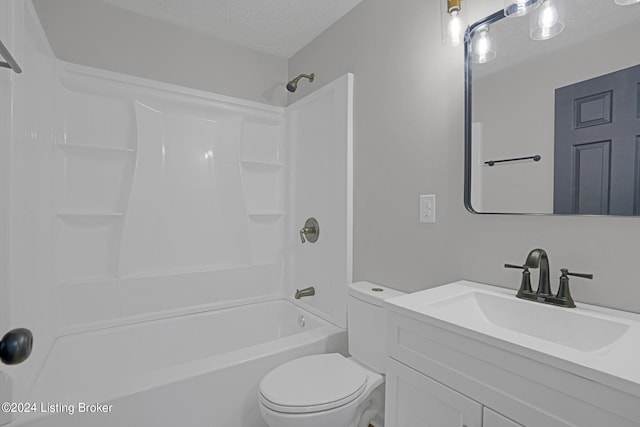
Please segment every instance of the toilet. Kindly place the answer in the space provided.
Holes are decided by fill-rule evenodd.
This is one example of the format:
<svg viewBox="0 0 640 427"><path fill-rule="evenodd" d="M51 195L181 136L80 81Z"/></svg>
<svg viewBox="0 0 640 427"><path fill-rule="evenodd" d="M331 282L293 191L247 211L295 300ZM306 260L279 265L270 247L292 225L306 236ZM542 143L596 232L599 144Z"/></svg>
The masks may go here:
<svg viewBox="0 0 640 427"><path fill-rule="evenodd" d="M347 310L349 352L352 357L346 357L338 353L311 355L292 360L277 367L262 378L259 385L259 406L262 417L269 427L367 427L373 418L383 413L384 403L384 374L386 370L386 314L382 306L383 300L405 294L395 290L367 282L359 282L349 285Z"/></svg>

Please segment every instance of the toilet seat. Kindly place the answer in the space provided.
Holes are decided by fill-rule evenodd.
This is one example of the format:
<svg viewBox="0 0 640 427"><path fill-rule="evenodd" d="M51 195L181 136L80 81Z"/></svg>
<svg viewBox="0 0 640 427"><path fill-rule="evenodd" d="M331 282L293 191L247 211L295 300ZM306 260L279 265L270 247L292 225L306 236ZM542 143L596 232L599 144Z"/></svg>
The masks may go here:
<svg viewBox="0 0 640 427"><path fill-rule="evenodd" d="M261 380L259 385L260 395L260 402L266 407L274 411L291 414L320 412L344 406L358 398L366 389L368 378L366 369L337 353L331 353L304 357L290 361L274 369Z"/></svg>

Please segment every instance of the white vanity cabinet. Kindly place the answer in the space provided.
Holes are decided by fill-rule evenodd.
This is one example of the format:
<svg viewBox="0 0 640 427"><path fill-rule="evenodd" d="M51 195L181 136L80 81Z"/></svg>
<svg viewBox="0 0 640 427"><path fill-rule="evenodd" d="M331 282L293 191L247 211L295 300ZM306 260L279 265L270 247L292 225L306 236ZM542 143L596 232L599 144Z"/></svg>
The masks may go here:
<svg viewBox="0 0 640 427"><path fill-rule="evenodd" d="M523 427L517 424L471 399L392 359L387 366L387 394L385 426L390 427Z"/></svg>
<svg viewBox="0 0 640 427"><path fill-rule="evenodd" d="M416 426L431 427L482 427L482 405L394 360L390 360L387 367L386 406L385 427L412 427Z"/></svg>
<svg viewBox="0 0 640 427"><path fill-rule="evenodd" d="M592 378L577 374L562 360L555 360L542 353L507 344L488 335L479 334L395 304L393 299L386 303L388 314L388 355L385 427L392 427L614 427L640 427L640 399L631 384L627 390L616 385L625 383L617 381L612 385L605 376L599 377L595 372Z"/></svg>

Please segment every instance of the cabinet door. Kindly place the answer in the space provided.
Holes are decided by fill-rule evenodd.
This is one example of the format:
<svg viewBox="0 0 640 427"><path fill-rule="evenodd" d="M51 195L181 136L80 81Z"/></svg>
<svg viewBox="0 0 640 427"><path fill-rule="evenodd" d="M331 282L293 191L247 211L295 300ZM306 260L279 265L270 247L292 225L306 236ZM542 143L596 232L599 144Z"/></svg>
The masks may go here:
<svg viewBox="0 0 640 427"><path fill-rule="evenodd" d="M386 393L386 404L385 427L481 427L482 421L482 406L478 403L433 380L414 370L388 358Z"/></svg>
<svg viewBox="0 0 640 427"><path fill-rule="evenodd" d="M485 407L483 410L483 427L522 427L521 425L516 423L505 417L495 412L490 409Z"/></svg>

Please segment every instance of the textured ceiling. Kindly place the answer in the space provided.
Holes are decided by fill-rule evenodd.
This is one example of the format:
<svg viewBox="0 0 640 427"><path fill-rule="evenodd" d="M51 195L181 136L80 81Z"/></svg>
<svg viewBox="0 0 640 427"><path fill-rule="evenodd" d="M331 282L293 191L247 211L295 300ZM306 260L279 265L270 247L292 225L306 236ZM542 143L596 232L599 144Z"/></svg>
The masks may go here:
<svg viewBox="0 0 640 427"><path fill-rule="evenodd" d="M285 58L289 58L363 0L100 0L106 3L140 14L173 24L188 27L201 32L254 49Z"/></svg>

